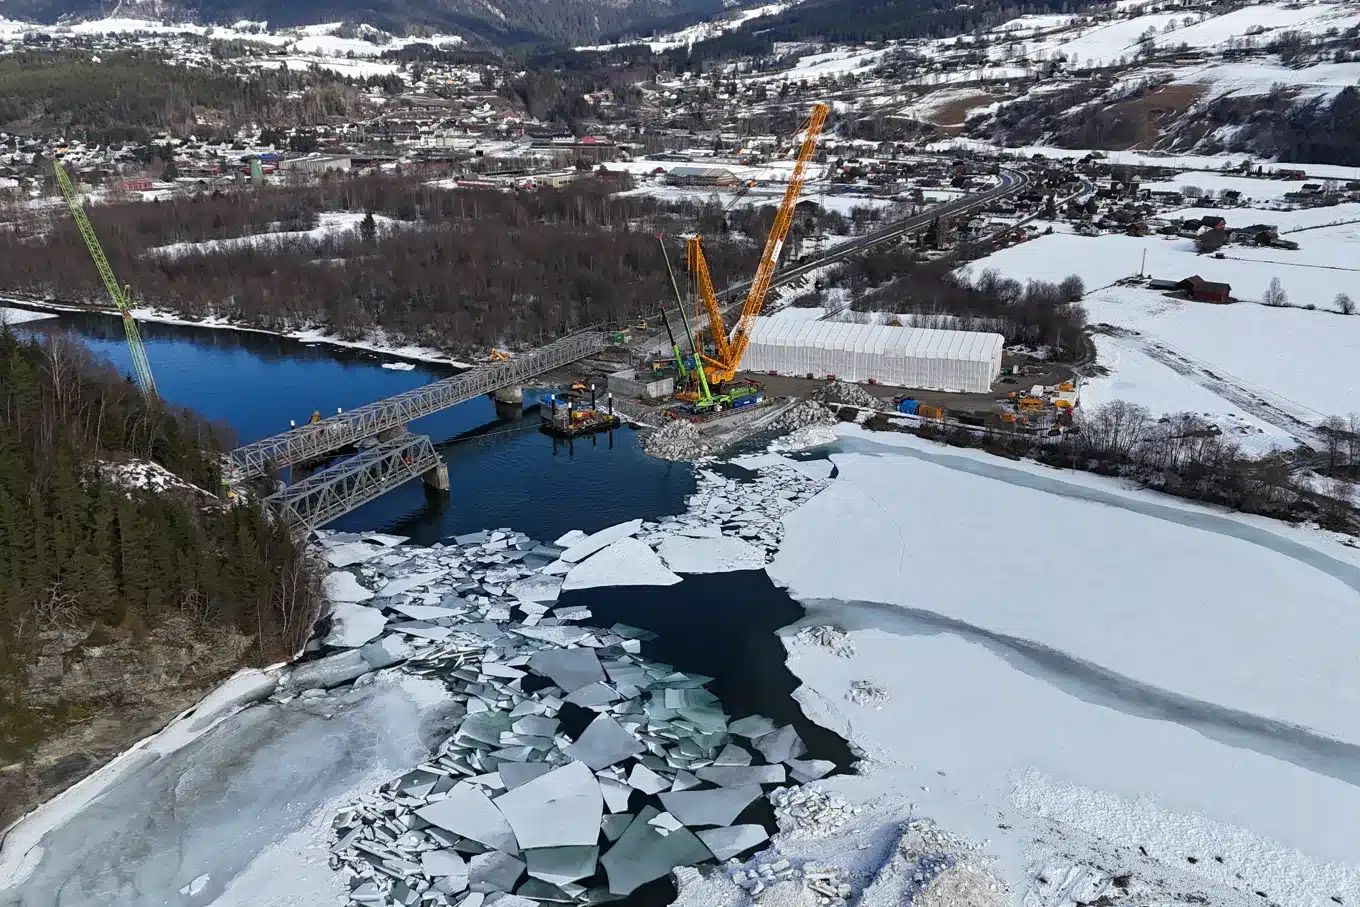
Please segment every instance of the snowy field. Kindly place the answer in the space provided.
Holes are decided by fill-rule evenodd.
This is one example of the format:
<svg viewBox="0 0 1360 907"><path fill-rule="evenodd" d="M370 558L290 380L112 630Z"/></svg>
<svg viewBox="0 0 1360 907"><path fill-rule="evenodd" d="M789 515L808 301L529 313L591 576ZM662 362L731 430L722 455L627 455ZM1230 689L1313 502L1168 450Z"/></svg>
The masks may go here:
<svg viewBox="0 0 1360 907"><path fill-rule="evenodd" d="M318 214L318 226L310 230L269 232L246 236L197 242L180 242L148 249L146 254L170 258L174 258L193 253L215 253L236 251L247 248L286 244L292 242L319 243L328 239L356 235L366 215L360 212L332 211ZM391 230L403 223L383 215L374 215L374 223L379 232Z"/></svg>
<svg viewBox="0 0 1360 907"><path fill-rule="evenodd" d="M853 655L787 640L790 667L805 685L797 695L809 715L849 736L870 752L867 776L831 779L823 785L864 804L891 792L908 795L918 813L986 842L1026 905L1072 904L1045 897L1041 871L1051 880L1081 859L1116 854L1125 868L1136 868L1139 846L1160 865L1170 885L1182 873L1212 904L1248 904L1256 889L1280 905L1315 907L1334 895L1349 903L1360 896L1360 556L1320 535L1223 515L1116 484L892 436L896 449L862 443L863 432L844 427L851 452L832 456L840 473L828 489L786 518L784 543L769 573L810 609L804 624L837 624L848 630ZM854 683L872 684L871 700L855 695ZM1158 864L1139 868L1139 879L1159 876Z"/></svg>
<svg viewBox="0 0 1360 907"><path fill-rule="evenodd" d="M1335 294L1346 287L1360 244L1360 226L1337 226L1292 233L1303 247L1298 251L1229 247L1223 260L1197 254L1191 240L1154 237L1048 235L998 252L972 268L993 268L1010 279L1057 281L1074 272L1084 279L1089 293L1083 301L1091 324L1103 323L1136 333L1132 339L1099 342L1100 362L1115 373L1092 381L1087 403L1119 397L1163 413L1189 411L1222 414L1221 424L1253 449L1268 447L1282 423L1276 419L1274 432L1261 422L1264 406L1280 409L1305 422L1318 423L1324 416L1360 410L1360 375L1353 366L1360 356L1360 317L1343 317L1332 310ZM1225 306L1186 301L1137 287L1110 286L1138 271L1146 252L1146 274L1177 280L1196 274L1207 280L1228 281L1239 303ZM1217 211L1235 223L1264 222L1278 224L1282 230L1353 217L1358 205L1294 212L1237 209ZM1269 308L1256 303L1276 276L1294 308ZM1162 357L1180 359L1194 375L1181 374L1139 353L1154 344ZM1214 407L1204 388L1230 393ZM1177 216L1196 217L1201 209L1188 209ZM1297 307L1314 304L1316 312Z"/></svg>
<svg viewBox="0 0 1360 907"><path fill-rule="evenodd" d="M1183 191L1188 187L1195 187L1210 195L1217 196L1223 190L1237 190L1245 201L1281 201L1286 193L1298 191L1298 183L1289 181L1226 175L1221 173L1188 171L1168 180L1141 182L1138 188L1154 192L1165 191ZM1230 217L1235 221L1245 213L1237 209L1217 209L1222 217ZM1281 212L1270 212L1272 216L1278 216Z"/></svg>

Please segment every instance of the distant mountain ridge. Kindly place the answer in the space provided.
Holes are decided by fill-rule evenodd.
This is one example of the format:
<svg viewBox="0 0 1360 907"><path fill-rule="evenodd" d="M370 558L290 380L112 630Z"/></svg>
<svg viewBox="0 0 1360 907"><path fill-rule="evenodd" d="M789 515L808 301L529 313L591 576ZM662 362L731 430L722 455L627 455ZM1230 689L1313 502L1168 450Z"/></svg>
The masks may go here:
<svg viewBox="0 0 1360 907"><path fill-rule="evenodd" d="M400 35L417 26L462 35L473 42L497 45L537 42L582 44L596 41L607 35L650 28L657 23L696 22L724 11L724 0L303 0L282 4L268 0L152 0L158 18L188 19L207 24L227 24L241 20L266 20L274 27L289 27L341 20L366 23ZM114 5L98 0L0 0L0 16L46 23L119 14L144 14L147 1Z"/></svg>

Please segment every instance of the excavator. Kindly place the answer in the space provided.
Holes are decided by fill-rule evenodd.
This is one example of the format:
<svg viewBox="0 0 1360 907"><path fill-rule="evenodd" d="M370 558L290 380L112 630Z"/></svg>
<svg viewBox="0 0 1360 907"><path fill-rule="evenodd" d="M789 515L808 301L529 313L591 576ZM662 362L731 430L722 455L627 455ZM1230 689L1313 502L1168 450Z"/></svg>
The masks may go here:
<svg viewBox="0 0 1360 907"><path fill-rule="evenodd" d="M687 267L698 302L695 323L701 323L706 313L713 350L712 355L691 340L696 385L693 406L700 413L741 405L744 398L753 397L760 389L752 385L732 385L749 342L749 334L764 305L807 173L808 166L829 113L828 105L817 103L800 132L803 136L796 158L794 168L737 322L730 332L724 323L704 254L701 236L696 235L687 240ZM681 369L685 369L672 335L673 348Z"/></svg>

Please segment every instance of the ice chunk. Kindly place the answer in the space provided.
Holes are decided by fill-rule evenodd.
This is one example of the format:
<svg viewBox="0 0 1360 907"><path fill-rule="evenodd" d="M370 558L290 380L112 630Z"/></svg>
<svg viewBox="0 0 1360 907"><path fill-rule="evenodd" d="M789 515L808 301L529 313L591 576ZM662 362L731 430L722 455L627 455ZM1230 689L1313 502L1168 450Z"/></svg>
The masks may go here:
<svg viewBox="0 0 1360 907"><path fill-rule="evenodd" d="M682 791L692 789L700 786L700 783L694 775L687 771L682 770L676 773L675 779L670 788L671 791Z"/></svg>
<svg viewBox="0 0 1360 907"><path fill-rule="evenodd" d="M642 526L642 519L637 519L618 524L599 531L585 538L571 543L561 555L562 560L569 563L578 563L598 551L636 533Z"/></svg>
<svg viewBox="0 0 1360 907"><path fill-rule="evenodd" d="M620 813L605 815L602 820L602 830L608 841L617 841L622 835L633 820L633 816L629 814L620 812Z"/></svg>
<svg viewBox="0 0 1360 907"><path fill-rule="evenodd" d="M324 645L343 648L356 648L364 645L381 634L386 624L386 617L377 609L341 600L334 607L331 613L332 625L330 632L323 640Z"/></svg>
<svg viewBox="0 0 1360 907"><path fill-rule="evenodd" d="M573 529L563 534L552 543L557 548L565 549L582 541L588 537L584 531L577 529Z"/></svg>
<svg viewBox="0 0 1360 907"><path fill-rule="evenodd" d="M748 787L725 788L714 790L694 790L663 792L659 797L667 810L689 826L725 826L731 824L746 806L761 796L760 786L753 785Z"/></svg>
<svg viewBox="0 0 1360 907"><path fill-rule="evenodd" d="M533 602L553 602L557 600L562 586L562 578L541 574L512 581L507 589L508 594L522 601Z"/></svg>
<svg viewBox="0 0 1360 907"><path fill-rule="evenodd" d="M464 612L459 609L433 605L403 604L391 604L391 609L396 611L414 621L431 621L449 617L456 617Z"/></svg>
<svg viewBox="0 0 1360 907"><path fill-rule="evenodd" d="M620 838L600 860L608 875L610 892L617 895L626 895L647 882L664 876L677 866L694 864L709 859L709 851L693 833L683 827L665 834L649 823L661 813L653 807L647 806L640 812Z"/></svg>
<svg viewBox="0 0 1360 907"><path fill-rule="evenodd" d="M483 544L488 541L490 537L490 533L485 530L477 532L454 536L454 541L457 545L465 547Z"/></svg>
<svg viewBox="0 0 1360 907"><path fill-rule="evenodd" d="M512 790L550 771L552 766L546 763L538 762L504 762L499 767L498 772L507 790Z"/></svg>
<svg viewBox="0 0 1360 907"><path fill-rule="evenodd" d="M569 693L605 679L604 671L594 650L586 647L573 649L545 650L535 652L528 662L528 667L536 673L550 678L560 687Z"/></svg>
<svg viewBox="0 0 1360 907"><path fill-rule="evenodd" d="M806 747L794 728L790 725L786 725L769 734L755 740L755 745L769 763L778 763L790 759L797 758L806 753Z"/></svg>
<svg viewBox="0 0 1360 907"><path fill-rule="evenodd" d="M574 743L563 750L566 754L597 770L607 767L645 750L644 745L608 715L602 715L596 717Z"/></svg>
<svg viewBox="0 0 1360 907"><path fill-rule="evenodd" d="M663 540L657 552L661 559L669 569L678 573L692 574L765 569L765 555L763 550L742 539L728 536L716 538L694 538L682 536L672 536Z"/></svg>
<svg viewBox="0 0 1360 907"><path fill-rule="evenodd" d="M566 846L526 850L525 855L530 876L555 885L564 885L595 874L599 855L598 848L593 842L590 846ZM594 839L598 837L598 825L594 830Z"/></svg>
<svg viewBox="0 0 1360 907"><path fill-rule="evenodd" d="M416 810L418 816L436 826L509 854L519 854L519 849L513 830L502 813L480 789L469 786L452 789L444 800L435 802Z"/></svg>
<svg viewBox="0 0 1360 907"><path fill-rule="evenodd" d="M813 459L815 460L793 461L793 467L807 477L818 480L828 479L835 468L835 464L830 459Z"/></svg>
<svg viewBox="0 0 1360 907"><path fill-rule="evenodd" d="M598 838L603 808L603 798L596 778L587 766L579 762L573 762L531 780L496 798L494 804L506 818L521 848L558 848L594 845ZM548 882L554 880L539 875Z"/></svg>
<svg viewBox="0 0 1360 907"><path fill-rule="evenodd" d="M593 639L595 632L589 629L575 626L549 625L540 627L513 627L514 632L524 637L565 647L576 643L589 644Z"/></svg>
<svg viewBox="0 0 1360 907"><path fill-rule="evenodd" d="M605 586L622 586L671 585L681 582L680 577L668 570L651 548L639 540L629 537L618 541L576 566L567 574L563 586L564 591Z"/></svg>
<svg viewBox="0 0 1360 907"><path fill-rule="evenodd" d="M210 880L210 874L201 874L179 889L179 893L193 897L197 897L207 885Z"/></svg>
<svg viewBox="0 0 1360 907"><path fill-rule="evenodd" d="M799 783L808 783L822 778L836 767L834 762L819 759L807 760L789 759L785 764L789 767L791 779Z"/></svg>
<svg viewBox="0 0 1360 907"><path fill-rule="evenodd" d="M364 659L375 671L392 665L407 658L413 650L411 644L402 637L394 634L390 634L364 646L360 650L360 654Z"/></svg>
<svg viewBox="0 0 1360 907"><path fill-rule="evenodd" d="M621 698L615 690L603 682L596 682L572 692L565 700L580 707L595 707L604 706L617 701Z"/></svg>
<svg viewBox="0 0 1360 907"><path fill-rule="evenodd" d="M425 874L434 877L446 877L450 880L444 886L449 893L456 893L466 888L469 880L469 868L461 856L452 850L442 849L443 850L426 851L420 855L421 867Z"/></svg>
<svg viewBox="0 0 1360 907"><path fill-rule="evenodd" d="M727 729L729 733L750 739L759 738L776 730L776 725L771 719L758 715L752 715L733 721Z"/></svg>
<svg viewBox="0 0 1360 907"><path fill-rule="evenodd" d="M452 631L446 627L433 625L423 621L409 621L391 624L391 629L397 632L437 642L447 637Z"/></svg>
<svg viewBox="0 0 1360 907"><path fill-rule="evenodd" d="M714 525L689 525L680 527L677 534L691 538L718 538L722 536L721 527Z"/></svg>
<svg viewBox="0 0 1360 907"><path fill-rule="evenodd" d="M649 824L654 826L668 833L683 828L682 823L668 812L662 812L650 820Z"/></svg>
<svg viewBox="0 0 1360 907"><path fill-rule="evenodd" d="M367 561L384 553L384 549L374 545L370 545L362 542L351 542L332 547L326 551L325 558L333 567L340 568Z"/></svg>
<svg viewBox="0 0 1360 907"><path fill-rule="evenodd" d="M373 592L361 585L352 573L345 571L335 571L328 574L323 581L324 593L331 602L351 602L355 603L367 601L374 597Z"/></svg>
<svg viewBox="0 0 1360 907"><path fill-rule="evenodd" d="M503 852L492 852L473 856L470 861L469 888L475 892L504 892L511 891L525 869L525 862Z"/></svg>
<svg viewBox="0 0 1360 907"><path fill-rule="evenodd" d="M317 660L297 665L287 677L286 687L293 692L299 692L310 689L328 689L355 679L373 669L357 650L351 650Z"/></svg>
<svg viewBox="0 0 1360 907"><path fill-rule="evenodd" d="M372 542L387 547L394 547L402 544L408 541L410 537L386 534L377 532L366 532L360 537L366 541Z"/></svg>
<svg viewBox="0 0 1360 907"><path fill-rule="evenodd" d="M762 826L753 824L701 830L697 832L697 836L718 861L723 861L759 845L768 839L768 834Z"/></svg>
<svg viewBox="0 0 1360 907"><path fill-rule="evenodd" d="M644 766L638 764L633 767L628 779L628 785L647 794L655 794L670 788L670 783L663 778Z"/></svg>
<svg viewBox="0 0 1360 907"><path fill-rule="evenodd" d="M601 777L598 781L608 809L610 813L621 813L627 809L629 800L633 789L619 781L609 778Z"/></svg>
<svg viewBox="0 0 1360 907"><path fill-rule="evenodd" d="M723 749L714 759L714 764L720 766L745 766L751 764L751 754L741 747L734 744L727 744Z"/></svg>
<svg viewBox="0 0 1360 907"><path fill-rule="evenodd" d="M737 788L752 784L782 784L785 780L785 769L783 765L725 766L715 765L698 769L695 773L698 778L728 788Z"/></svg>
<svg viewBox="0 0 1360 907"><path fill-rule="evenodd" d="M425 572L402 575L390 580L380 589L378 594L384 597L392 597L397 595L425 585L444 576L444 570Z"/></svg>

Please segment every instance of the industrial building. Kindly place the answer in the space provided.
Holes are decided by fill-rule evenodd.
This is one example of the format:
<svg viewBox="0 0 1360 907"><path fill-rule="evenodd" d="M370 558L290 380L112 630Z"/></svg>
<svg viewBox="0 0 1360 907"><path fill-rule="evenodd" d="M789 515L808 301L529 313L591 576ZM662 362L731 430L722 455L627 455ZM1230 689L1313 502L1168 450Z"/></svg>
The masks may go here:
<svg viewBox="0 0 1360 907"><path fill-rule="evenodd" d="M758 318L753 325L743 367L751 371L823 378L834 376L843 380L933 390L987 394L1000 372L1004 337L995 333L909 328L893 326L767 318Z"/></svg>
<svg viewBox="0 0 1360 907"><path fill-rule="evenodd" d="M668 184L678 186L726 187L739 185L741 181L732 171L725 168L696 166L677 166L668 171L665 176L665 180Z"/></svg>

